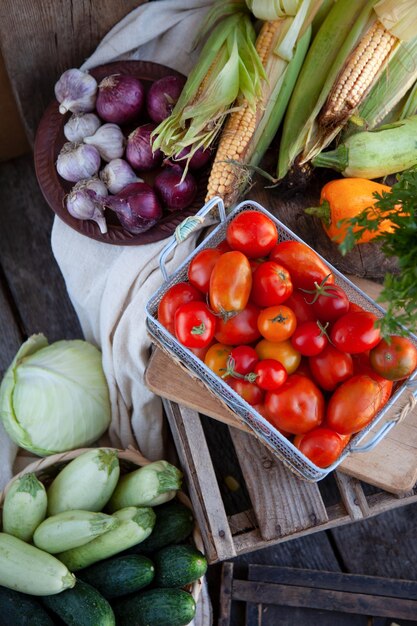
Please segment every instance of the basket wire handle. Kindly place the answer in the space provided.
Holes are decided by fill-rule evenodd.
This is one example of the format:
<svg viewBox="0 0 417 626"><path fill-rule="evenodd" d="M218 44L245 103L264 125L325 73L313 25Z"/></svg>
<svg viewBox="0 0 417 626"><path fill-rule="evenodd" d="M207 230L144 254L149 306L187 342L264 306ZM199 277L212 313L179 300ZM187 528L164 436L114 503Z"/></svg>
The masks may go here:
<svg viewBox="0 0 417 626"><path fill-rule="evenodd" d="M192 233L203 226L207 222L206 218L214 208L217 208L218 215L221 223L226 222L226 213L223 201L220 197L215 196L206 203L194 216L190 216L184 219L177 227L174 234L163 249L161 253L159 263L161 271L165 282L169 277L166 267L166 261L168 256L176 246L187 238Z"/></svg>
<svg viewBox="0 0 417 626"><path fill-rule="evenodd" d="M394 418L385 423L382 427L370 441L361 446L352 447L351 452L359 452L361 453L370 451L384 438L393 427L403 421L408 414L417 406L417 398L416 400L417 390L411 393L407 401Z"/></svg>

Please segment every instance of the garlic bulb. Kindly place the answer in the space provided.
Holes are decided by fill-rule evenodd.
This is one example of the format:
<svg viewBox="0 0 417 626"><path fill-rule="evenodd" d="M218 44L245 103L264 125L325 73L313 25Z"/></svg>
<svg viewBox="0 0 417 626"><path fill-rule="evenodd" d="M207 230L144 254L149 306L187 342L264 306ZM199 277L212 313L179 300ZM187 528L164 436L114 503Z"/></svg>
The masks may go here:
<svg viewBox="0 0 417 626"><path fill-rule="evenodd" d="M84 143L95 146L104 160L108 162L114 159L121 157L124 151L124 145L125 139L123 133L117 124L107 123L99 127L95 133L91 136L84 137Z"/></svg>
<svg viewBox="0 0 417 626"><path fill-rule="evenodd" d="M124 160L120 158L110 161L101 171L99 175L101 179L105 184L111 194L117 194L130 183L139 182L143 182L143 179L139 178L129 164Z"/></svg>
<svg viewBox="0 0 417 626"><path fill-rule="evenodd" d="M68 121L64 126L64 134L68 141L79 143L86 137L94 134L101 125L101 122L98 116L93 113L75 113L70 117Z"/></svg>
<svg viewBox="0 0 417 626"><path fill-rule="evenodd" d="M66 180L72 182L77 182L83 179L89 178L98 173L101 161L99 152L95 147L84 144L77 144L70 142L66 142L62 148L57 158L56 167L59 175Z"/></svg>
<svg viewBox="0 0 417 626"><path fill-rule="evenodd" d="M92 191L85 188L77 189L74 187L65 199L66 207L69 213L74 217L81 220L90 220L95 221L98 225L102 234L107 233L107 226L102 207L98 199L98 196Z"/></svg>
<svg viewBox="0 0 417 626"><path fill-rule="evenodd" d="M55 85L55 96L60 104L59 111L62 115L70 111L75 113L92 111L95 107L97 87L97 82L93 76L76 68L72 68L63 73Z"/></svg>
<svg viewBox="0 0 417 626"><path fill-rule="evenodd" d="M96 176L91 178L78 181L72 190L89 189L93 191L97 196L104 197L108 196L108 190L104 182Z"/></svg>

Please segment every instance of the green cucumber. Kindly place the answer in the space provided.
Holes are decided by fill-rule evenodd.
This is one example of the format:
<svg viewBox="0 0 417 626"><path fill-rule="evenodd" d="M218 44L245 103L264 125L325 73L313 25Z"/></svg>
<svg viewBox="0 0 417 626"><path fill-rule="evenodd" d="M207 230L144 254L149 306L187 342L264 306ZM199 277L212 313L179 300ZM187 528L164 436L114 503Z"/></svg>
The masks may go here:
<svg viewBox="0 0 417 626"><path fill-rule="evenodd" d="M195 616L196 605L194 599L189 593L179 589L165 589L155 588L118 600L113 606L118 626L186 626Z"/></svg>
<svg viewBox="0 0 417 626"><path fill-rule="evenodd" d="M41 523L36 530L33 537L34 544L39 548L53 554L81 546L89 542L93 539L114 528L119 524L117 518L98 512L75 510L63 512L48 518Z"/></svg>
<svg viewBox="0 0 417 626"><path fill-rule="evenodd" d="M155 570L153 562L146 557L139 555L126 555L102 561L80 571L78 576L84 581L94 586L105 598L110 599L136 592L150 584L154 580Z"/></svg>
<svg viewBox="0 0 417 626"><path fill-rule="evenodd" d="M205 574L207 569L207 561L204 555L194 547L190 545L173 545L163 548L153 556L156 572L154 584L158 587L182 587L197 580Z"/></svg>
<svg viewBox="0 0 417 626"><path fill-rule="evenodd" d="M114 613L108 601L92 586L78 579L75 587L65 591L60 594L51 596L47 596L41 599L46 607L58 615L64 622L67 626L115 626L116 623Z"/></svg>
<svg viewBox="0 0 417 626"><path fill-rule="evenodd" d="M182 474L178 468L163 460L153 462L127 474L121 477L108 504L109 510L113 512L122 508L130 506L157 506L174 498L181 486Z"/></svg>
<svg viewBox="0 0 417 626"><path fill-rule="evenodd" d="M0 533L0 585L13 589L20 592L39 596L56 594L75 585L75 577L62 562L53 556L11 535Z"/></svg>
<svg viewBox="0 0 417 626"><path fill-rule="evenodd" d="M53 621L40 603L36 598L4 587L0 587L0 626L55 626Z"/></svg>
<svg viewBox="0 0 417 626"><path fill-rule="evenodd" d="M11 484L6 494L3 507L2 521L4 532L15 536L24 541L30 542L34 532L37 527L45 518L47 509L47 494L44 486L37 478L34 473L29 473L15 479Z"/></svg>
<svg viewBox="0 0 417 626"><path fill-rule="evenodd" d="M144 541L138 545L133 547L129 552L144 554L149 554L165 546L178 543L188 538L192 531L194 526L194 518L191 510L179 501L174 500L154 508L156 517L155 526L150 536Z"/></svg>
<svg viewBox="0 0 417 626"><path fill-rule="evenodd" d="M117 450L103 448L96 448L88 451L75 458L62 469L52 482L48 490L48 512L49 516L68 510L78 510L101 511L107 503L114 490L120 475L120 469Z"/></svg>
<svg viewBox="0 0 417 626"><path fill-rule="evenodd" d="M146 507L127 507L113 514L113 516L120 522L115 528L96 538L83 546L62 552L57 555L60 560L72 571L77 571L104 559L108 558L129 548L147 538L152 531L155 521L155 514L152 508Z"/></svg>

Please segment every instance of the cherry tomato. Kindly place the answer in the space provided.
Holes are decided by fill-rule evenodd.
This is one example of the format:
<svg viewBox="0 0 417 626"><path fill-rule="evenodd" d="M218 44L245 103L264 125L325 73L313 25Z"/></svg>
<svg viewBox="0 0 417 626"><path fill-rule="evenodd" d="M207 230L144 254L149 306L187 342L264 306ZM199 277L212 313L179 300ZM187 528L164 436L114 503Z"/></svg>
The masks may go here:
<svg viewBox="0 0 417 626"><path fill-rule="evenodd" d="M215 343L209 347L205 356L204 359L205 364L215 373L221 378L225 373L227 368L227 361L230 353L233 347L219 343Z"/></svg>
<svg viewBox="0 0 417 626"><path fill-rule="evenodd" d="M312 300L312 307L318 319L324 322L332 322L348 312L350 305L348 298L344 290L338 285L326 283L316 288L316 292Z"/></svg>
<svg viewBox="0 0 417 626"><path fill-rule="evenodd" d="M265 360L258 361L254 368L254 374L256 374L256 384L262 389L266 391L272 391L278 389L287 379L288 375L284 366L278 361L274 359L263 359Z"/></svg>
<svg viewBox="0 0 417 626"><path fill-rule="evenodd" d="M195 301L197 302L189 302L180 306L175 313L175 334L180 343L191 348L202 348L208 346L212 341L215 332L217 319L204 303Z"/></svg>
<svg viewBox="0 0 417 626"><path fill-rule="evenodd" d="M248 381L243 379L236 378L230 377L226 381L230 387L244 399L248 404L253 405L257 405L262 403L264 398L264 394L263 390L254 383Z"/></svg>
<svg viewBox="0 0 417 626"><path fill-rule="evenodd" d="M342 352L330 344L328 344L321 353L309 358L310 369L314 379L321 388L327 391L332 391L341 383L350 378L353 374L353 363L351 355L346 353Z"/></svg>
<svg viewBox="0 0 417 626"><path fill-rule="evenodd" d="M253 278L251 296L251 300L258 306L265 307L277 305L281 304L292 294L293 288L289 272L282 266L272 261L267 261L260 264L253 273Z"/></svg>
<svg viewBox="0 0 417 626"><path fill-rule="evenodd" d="M209 291L210 278L214 265L222 253L217 249L208 248L200 251L191 261L188 268L188 279L190 283L200 291L206 295Z"/></svg>
<svg viewBox="0 0 417 626"><path fill-rule="evenodd" d="M260 336L257 323L259 312L259 308L249 302L245 309L236 315L225 321L219 317L215 335L216 341L229 345L237 345L251 343L257 340Z"/></svg>
<svg viewBox="0 0 417 626"><path fill-rule="evenodd" d="M389 399L391 395L393 387L393 382L382 377L375 371L371 365L369 357L369 352L365 352L353 355L353 363L354 375L365 374L372 378L379 383L381 390L381 404L379 408L383 407Z"/></svg>
<svg viewBox="0 0 417 626"><path fill-rule="evenodd" d="M294 374L289 376L286 382L276 391L267 392L265 399L265 405L270 417L271 423L278 428L293 434L302 434L320 425L324 417L324 412L325 404L323 394L315 384L311 380L304 376Z"/></svg>
<svg viewBox="0 0 417 626"><path fill-rule="evenodd" d="M258 319L258 328L263 337L270 341L278 342L283 341L291 337L295 330L297 324L295 315L292 310L284 305L272 306L261 310Z"/></svg>
<svg viewBox="0 0 417 626"><path fill-rule="evenodd" d="M317 322L309 321L298 326L291 337L291 342L294 348L300 352L304 356L314 356L322 352L328 343L328 339L324 327Z"/></svg>
<svg viewBox="0 0 417 626"><path fill-rule="evenodd" d="M295 288L311 289L315 289L315 283L319 284L327 277L327 282L330 284L334 283L334 278L330 269L314 250L305 244L297 241L284 241L277 244L272 250L269 256L269 259L284 266L290 273L293 285Z"/></svg>
<svg viewBox="0 0 417 626"><path fill-rule="evenodd" d="M328 426L337 432L343 434L352 434L358 432L374 418L378 411L381 405L381 386L377 381L366 375L355 375L340 385L333 393L329 400L327 408L326 419Z"/></svg>
<svg viewBox="0 0 417 626"><path fill-rule="evenodd" d="M176 310L181 305L193 301L202 301L204 298L203 294L190 284L185 282L181 282L172 286L164 295L159 303L157 315L158 317L158 321L174 335L175 335L175 329L174 318Z"/></svg>
<svg viewBox="0 0 417 626"><path fill-rule="evenodd" d="M267 256L278 240L278 234L276 225L268 216L255 210L249 210L241 213L232 220L227 227L226 234L226 238L228 243L233 250L237 250L243 253L249 258L254 258Z"/></svg>
<svg viewBox="0 0 417 626"><path fill-rule="evenodd" d="M375 327L376 316L369 312L365 311L363 312L350 312L337 319L332 328L330 334L330 339L334 346L340 350L352 354L359 353L371 349L377 345L382 337L379 328Z"/></svg>
<svg viewBox="0 0 417 626"><path fill-rule="evenodd" d="M370 351L369 359L372 367L380 376L392 381L397 381L408 377L417 368L417 350L413 343L405 337L397 336L390 336L389 341L382 339L379 344Z"/></svg>
<svg viewBox="0 0 417 626"><path fill-rule="evenodd" d="M296 289L285 301L285 305L292 309L296 316L297 324L301 324L305 322L311 321L315 322L317 318L311 305L307 301L308 299L305 294L297 290Z"/></svg>
<svg viewBox="0 0 417 626"><path fill-rule="evenodd" d="M303 435L298 435L294 441L294 445L313 463L317 466L323 468L327 467L337 460L341 453L345 445L340 435L333 430L323 427L319 427L311 430Z"/></svg>
<svg viewBox="0 0 417 626"><path fill-rule="evenodd" d="M278 342L273 342L263 338L255 347L257 353L260 360L267 359L274 359L280 362L285 368L288 374L293 374L299 366L301 359L301 354L296 350L293 347L289 340Z"/></svg>
<svg viewBox="0 0 417 626"><path fill-rule="evenodd" d="M228 365L230 369L239 374L244 375L248 374L253 371L254 368L259 359L255 349L247 345L241 345L232 349L228 360Z"/></svg>
<svg viewBox="0 0 417 626"><path fill-rule="evenodd" d="M212 270L210 278L209 296L211 309L215 312L226 316L243 310L248 302L252 284L252 274L247 256L238 251L231 251L220 255Z"/></svg>

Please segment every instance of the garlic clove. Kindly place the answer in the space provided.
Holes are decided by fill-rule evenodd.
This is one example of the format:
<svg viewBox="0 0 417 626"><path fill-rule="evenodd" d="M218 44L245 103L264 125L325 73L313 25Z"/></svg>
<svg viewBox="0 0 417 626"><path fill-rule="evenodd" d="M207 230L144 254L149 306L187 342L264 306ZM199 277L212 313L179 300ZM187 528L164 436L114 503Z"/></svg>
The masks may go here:
<svg viewBox="0 0 417 626"><path fill-rule="evenodd" d="M102 234L107 234L107 224L104 215L103 209L99 197L92 191L85 188L80 188L76 189L75 186L66 197L65 202L68 212L77 219L82 220L88 220L95 221L98 225Z"/></svg>
<svg viewBox="0 0 417 626"><path fill-rule="evenodd" d="M119 158L123 155L125 140L123 133L117 124L107 123L99 127L95 133L91 136L84 137L84 143L95 146L103 159L108 162L114 159Z"/></svg>
<svg viewBox="0 0 417 626"><path fill-rule="evenodd" d="M101 179L105 184L111 194L117 194L128 185L135 182L143 182L143 179L139 178L129 164L123 159L119 158L110 161L101 171L99 175Z"/></svg>
<svg viewBox="0 0 417 626"><path fill-rule="evenodd" d="M77 144L70 142L66 142L62 148L58 156L56 164L56 168L60 176L66 180L72 182L77 182L83 179L90 178L98 173L101 162L100 154L94 146L90 146L86 144Z"/></svg>
<svg viewBox="0 0 417 626"><path fill-rule="evenodd" d="M97 175L89 179L83 179L77 182L75 186L73 187L73 191L80 189L89 189L95 192L96 196L105 197L108 195L108 190L105 184Z"/></svg>
<svg viewBox="0 0 417 626"><path fill-rule="evenodd" d="M76 68L65 70L55 85L55 96L60 104L59 109L60 114L64 114L70 111L74 113L85 112L90 112L95 108L97 88L98 88L97 82L93 76Z"/></svg>
<svg viewBox="0 0 417 626"><path fill-rule="evenodd" d="M67 123L64 126L64 134L68 141L78 143L82 141L85 137L93 135L101 125L101 121L97 115L93 113L74 113L69 119Z"/></svg>

